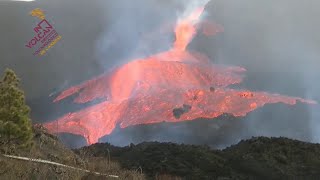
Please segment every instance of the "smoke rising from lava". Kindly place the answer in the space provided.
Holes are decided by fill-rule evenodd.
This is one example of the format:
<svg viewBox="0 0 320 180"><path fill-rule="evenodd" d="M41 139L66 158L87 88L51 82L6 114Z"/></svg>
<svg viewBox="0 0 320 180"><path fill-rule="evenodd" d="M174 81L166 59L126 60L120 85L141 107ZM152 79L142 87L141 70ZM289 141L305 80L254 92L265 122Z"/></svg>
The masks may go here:
<svg viewBox="0 0 320 180"><path fill-rule="evenodd" d="M72 87L61 93L54 101L57 102L72 95L79 93L73 103L84 103L89 102L98 98L104 98L103 102L97 104L74 113L70 113L56 120L56 122L45 123L45 126L53 133L67 132L81 135L86 138L89 144L95 143L103 136L111 133L118 123L122 129L132 125L158 123L164 121L173 122L177 122L191 120L201 117L206 118L211 118L216 117L225 113L230 113L236 116L244 116L255 109L263 106L268 103L277 103L279 102L292 105L296 104L297 100L306 103L315 104L315 102L293 97L283 96L276 94L271 94L264 92L253 92L246 90L237 90L228 88L229 85L241 83L245 69L240 67L225 67L212 64L208 58L203 54L186 50L187 46L197 31L196 23L199 19L204 7L200 7L183 19L179 19L175 28L176 39L171 49L143 59L136 59L115 69L110 72L86 82L80 85ZM186 104L192 108L179 118L174 117L172 110L182 104Z"/></svg>

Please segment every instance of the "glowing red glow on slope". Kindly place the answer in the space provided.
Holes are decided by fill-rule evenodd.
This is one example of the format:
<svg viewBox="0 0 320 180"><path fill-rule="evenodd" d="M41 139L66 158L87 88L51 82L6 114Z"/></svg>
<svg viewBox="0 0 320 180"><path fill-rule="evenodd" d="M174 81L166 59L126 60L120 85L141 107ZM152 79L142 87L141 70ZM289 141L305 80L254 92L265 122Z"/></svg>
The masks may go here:
<svg viewBox="0 0 320 180"><path fill-rule="evenodd" d="M187 18L179 21L175 29L176 36L176 40L172 49L146 58L133 60L126 64L115 69L109 73L105 74L68 89L61 93L53 102L57 102L66 98L72 95L78 95L74 100L75 103L84 103L92 101L96 99L104 99L103 102L97 104L79 111L67 114L52 122L43 124L51 133L57 133L66 132L81 135L86 138L89 144L96 143L102 136L110 134L118 123L123 128L134 125L164 122L178 122L196 119L200 117L207 118L213 118L225 113L229 113L235 116L244 116L249 112L263 106L267 103L277 103L279 102L294 105L298 100L304 103L317 103L315 102L293 97L284 96L262 92L253 92L246 90L236 90L228 88L229 85L241 83L246 69L239 67L234 67L220 66L212 64L207 56L199 53L186 51L187 46L196 32L196 22L199 18L204 8L200 8ZM182 114L180 118L176 118L173 114L173 109L179 107L184 104L190 105L191 108L189 112ZM204 33L208 35L213 35L224 30L219 26L211 26Z"/></svg>

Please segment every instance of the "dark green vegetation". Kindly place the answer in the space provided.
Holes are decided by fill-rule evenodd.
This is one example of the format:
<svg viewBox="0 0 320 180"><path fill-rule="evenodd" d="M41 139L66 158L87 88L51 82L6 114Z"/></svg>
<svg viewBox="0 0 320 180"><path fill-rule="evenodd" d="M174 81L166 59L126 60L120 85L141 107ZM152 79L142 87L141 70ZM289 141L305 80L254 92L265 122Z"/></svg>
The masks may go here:
<svg viewBox="0 0 320 180"><path fill-rule="evenodd" d="M80 154L86 154L87 156L106 157L109 149L111 158L119 161L124 168L133 169L141 168L149 177L153 177L159 174L169 174L188 179L317 179L320 175L320 144L305 143L300 141L283 138L272 138L260 137L244 141L223 150L212 150L208 147L204 146L180 145L171 143L160 143L154 142L128 146L123 148L115 147L109 144L97 144L77 150L75 151Z"/></svg>
<svg viewBox="0 0 320 180"><path fill-rule="evenodd" d="M31 121L29 117L30 109L25 103L25 98L24 93L19 87L19 80L14 71L7 69L4 75L0 81L0 129L1 143L9 146L13 144L21 146L27 146L31 144L31 140L33 135Z"/></svg>

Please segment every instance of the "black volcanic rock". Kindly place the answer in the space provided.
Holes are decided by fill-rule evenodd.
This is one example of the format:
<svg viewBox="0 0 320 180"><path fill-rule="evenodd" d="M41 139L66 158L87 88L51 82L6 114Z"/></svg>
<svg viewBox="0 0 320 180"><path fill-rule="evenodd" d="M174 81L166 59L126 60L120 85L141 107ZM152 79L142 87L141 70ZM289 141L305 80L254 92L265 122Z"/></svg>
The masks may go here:
<svg viewBox="0 0 320 180"><path fill-rule="evenodd" d="M184 104L183 103L183 107L173 109L173 114L177 120L178 119L179 119L182 114L189 112L192 107L192 106Z"/></svg>

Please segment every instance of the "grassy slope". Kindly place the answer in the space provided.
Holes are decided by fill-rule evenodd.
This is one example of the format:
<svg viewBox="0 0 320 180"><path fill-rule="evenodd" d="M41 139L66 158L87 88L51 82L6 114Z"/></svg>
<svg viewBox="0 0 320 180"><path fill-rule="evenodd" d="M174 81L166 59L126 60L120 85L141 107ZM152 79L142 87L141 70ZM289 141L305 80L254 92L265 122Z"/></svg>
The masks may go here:
<svg viewBox="0 0 320 180"><path fill-rule="evenodd" d="M34 146L29 150L14 148L15 147L8 149L7 147L1 146L1 153L4 153L6 148L8 154L33 158L36 159L42 159L57 162L63 164L99 172L107 174L117 175L121 177L116 179L143 179L143 176L136 172L121 169L117 163L113 162L108 163L106 158L94 158L86 157L88 158L81 157L73 152L73 151L67 148L54 136L48 133L43 129L35 128ZM0 179L107 179L104 177L99 177L95 175L63 167L58 167L56 166L12 159L0 156Z"/></svg>

